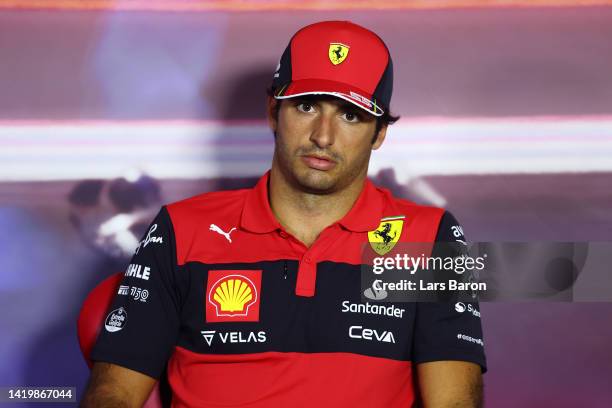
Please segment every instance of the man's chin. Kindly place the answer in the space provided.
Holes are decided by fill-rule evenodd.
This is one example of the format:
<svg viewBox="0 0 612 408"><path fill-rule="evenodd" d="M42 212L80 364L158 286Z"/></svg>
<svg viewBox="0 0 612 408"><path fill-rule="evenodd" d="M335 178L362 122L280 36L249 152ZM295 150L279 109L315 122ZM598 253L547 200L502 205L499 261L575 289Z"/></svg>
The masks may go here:
<svg viewBox="0 0 612 408"><path fill-rule="evenodd" d="M317 170L308 170L302 174L296 175L296 180L300 187L303 191L312 194L330 194L337 190L337 178L325 172Z"/></svg>

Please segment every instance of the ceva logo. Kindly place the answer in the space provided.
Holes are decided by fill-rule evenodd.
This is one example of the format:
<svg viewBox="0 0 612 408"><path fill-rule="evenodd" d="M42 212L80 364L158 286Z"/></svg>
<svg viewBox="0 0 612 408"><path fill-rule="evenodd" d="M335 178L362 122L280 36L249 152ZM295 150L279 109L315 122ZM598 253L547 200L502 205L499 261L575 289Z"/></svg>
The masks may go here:
<svg viewBox="0 0 612 408"><path fill-rule="evenodd" d="M363 328L362 326L351 326L349 329L349 337L356 339L362 339L372 341L376 341L390 343L395 343L395 339L393 333L390 331L378 331L374 329Z"/></svg>

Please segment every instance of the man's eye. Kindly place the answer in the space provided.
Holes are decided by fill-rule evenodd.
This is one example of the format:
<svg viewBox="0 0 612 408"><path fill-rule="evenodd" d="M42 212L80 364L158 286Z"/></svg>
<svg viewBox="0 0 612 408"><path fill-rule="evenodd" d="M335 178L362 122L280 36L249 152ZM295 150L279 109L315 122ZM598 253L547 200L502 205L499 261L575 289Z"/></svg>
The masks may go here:
<svg viewBox="0 0 612 408"><path fill-rule="evenodd" d="M343 114L343 118L348 122L355 123L360 121L360 116L352 112L347 112Z"/></svg>
<svg viewBox="0 0 612 408"><path fill-rule="evenodd" d="M309 103L300 103L296 106L298 110L303 112L308 113L313 111L313 106Z"/></svg>

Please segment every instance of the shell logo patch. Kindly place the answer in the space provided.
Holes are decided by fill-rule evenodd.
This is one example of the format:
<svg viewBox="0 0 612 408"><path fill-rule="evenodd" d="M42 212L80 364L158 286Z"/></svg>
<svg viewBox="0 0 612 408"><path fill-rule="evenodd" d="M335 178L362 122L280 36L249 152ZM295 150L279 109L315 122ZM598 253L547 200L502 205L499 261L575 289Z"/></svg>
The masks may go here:
<svg viewBox="0 0 612 408"><path fill-rule="evenodd" d="M339 43L330 43L328 53L329 58L332 64L337 65L341 64L347 57L349 52L349 46Z"/></svg>
<svg viewBox="0 0 612 408"><path fill-rule="evenodd" d="M255 322L259 321L259 312L261 289L261 270L209 270L206 292L205 308L206 316L206 322Z"/></svg>
<svg viewBox="0 0 612 408"><path fill-rule="evenodd" d="M392 249L399 240L402 232L402 229L405 216L401 215L402 216L387 217L382 219L377 229L368 232L368 240L373 250L380 255L384 255Z"/></svg>

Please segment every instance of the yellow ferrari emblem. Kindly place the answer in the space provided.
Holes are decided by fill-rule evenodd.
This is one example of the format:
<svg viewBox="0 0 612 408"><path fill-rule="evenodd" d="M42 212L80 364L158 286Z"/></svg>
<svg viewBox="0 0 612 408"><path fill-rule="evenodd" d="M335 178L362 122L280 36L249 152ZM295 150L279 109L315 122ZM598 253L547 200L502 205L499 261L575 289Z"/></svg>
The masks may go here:
<svg viewBox="0 0 612 408"><path fill-rule="evenodd" d="M330 60L332 64L337 65L343 62L347 58L349 51L349 46L339 43L330 43L328 54Z"/></svg>
<svg viewBox="0 0 612 408"><path fill-rule="evenodd" d="M399 240L402 231L404 216L387 217L382 219L377 229L373 231L368 231L368 239L370 244L374 251L380 255L384 255L392 249Z"/></svg>

